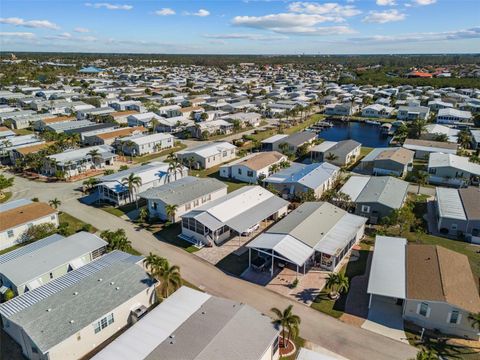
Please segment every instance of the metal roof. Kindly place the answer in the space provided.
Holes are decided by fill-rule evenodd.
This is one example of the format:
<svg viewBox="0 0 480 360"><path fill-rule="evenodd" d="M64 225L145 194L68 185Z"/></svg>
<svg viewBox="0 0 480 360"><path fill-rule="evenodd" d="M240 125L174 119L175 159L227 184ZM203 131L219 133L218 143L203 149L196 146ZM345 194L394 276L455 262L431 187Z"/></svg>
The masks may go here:
<svg viewBox="0 0 480 360"><path fill-rule="evenodd" d="M153 285L152 281L142 268L137 263L143 258L116 251L102 257L47 284L28 292L0 305L0 314L20 326L42 352L46 353L53 347L79 331L141 292Z"/></svg>
<svg viewBox="0 0 480 360"><path fill-rule="evenodd" d="M140 197L153 200L160 200L167 204L174 204L181 205L217 191L227 188L227 185L217 179L211 178L201 178L189 176L170 183L168 183L158 187L151 188L139 194Z"/></svg>
<svg viewBox="0 0 480 360"><path fill-rule="evenodd" d="M107 245L107 243L96 235L85 232L80 232L66 238L60 235L56 234L40 240L0 256L0 273L17 286L24 284L76 259L92 252Z"/></svg>
<svg viewBox="0 0 480 360"><path fill-rule="evenodd" d="M204 304L211 296L205 293L200 292L187 287L183 286L166 299L153 310L146 315L139 321L92 358L92 360L143 360L159 345L165 340L182 324Z"/></svg>
<svg viewBox="0 0 480 360"><path fill-rule="evenodd" d="M403 203L408 190L409 183L399 179L389 176L372 176L359 195L356 200L357 203L379 203L394 209L397 209L401 207Z"/></svg>
<svg viewBox="0 0 480 360"><path fill-rule="evenodd" d="M407 240L403 238L390 237L384 236L376 236L374 252L371 265L367 293L371 294L404 299L406 298L406 252Z"/></svg>
<svg viewBox="0 0 480 360"><path fill-rule="evenodd" d="M17 199L19 200L15 200L0 204L0 212L1 212L13 209L19 207L27 205L32 203L32 201L28 199Z"/></svg>
<svg viewBox="0 0 480 360"><path fill-rule="evenodd" d="M460 195L457 189L440 187L436 187L436 197L438 206L439 214L440 218L446 218L462 220L467 220L467 219L462 202Z"/></svg>
<svg viewBox="0 0 480 360"><path fill-rule="evenodd" d="M231 150L237 147L227 142L214 142L212 143L206 144L190 149L182 150L177 152L177 155L197 154L197 155L205 158L219 154L223 151Z"/></svg>
<svg viewBox="0 0 480 360"><path fill-rule="evenodd" d="M300 241L289 235L270 233L267 232L260 235L256 238L246 245L245 247L269 250L273 250L281 256L287 259L296 265L301 266L314 254L314 250Z"/></svg>
<svg viewBox="0 0 480 360"><path fill-rule="evenodd" d="M446 167L450 167L471 173L472 174L480 176L480 165L469 161L469 158L455 155L454 154L436 153L431 153L429 159L428 168Z"/></svg>
<svg viewBox="0 0 480 360"><path fill-rule="evenodd" d="M355 202L358 197L370 179L372 177L368 176L362 176L352 175L342 187L340 190L340 192L350 196L350 200L354 202Z"/></svg>

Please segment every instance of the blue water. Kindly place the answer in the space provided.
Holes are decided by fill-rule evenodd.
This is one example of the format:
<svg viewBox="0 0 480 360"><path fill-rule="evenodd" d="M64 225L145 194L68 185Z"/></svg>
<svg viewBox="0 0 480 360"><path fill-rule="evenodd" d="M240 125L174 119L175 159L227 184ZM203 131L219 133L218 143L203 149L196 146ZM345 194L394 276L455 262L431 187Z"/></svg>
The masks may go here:
<svg viewBox="0 0 480 360"><path fill-rule="evenodd" d="M377 125L366 124L357 122L350 122L346 123L340 122L333 122L333 127L325 129L319 133L318 137L328 141L338 141L350 139L360 142L363 146L370 147L388 147L391 138L381 134L381 127Z"/></svg>

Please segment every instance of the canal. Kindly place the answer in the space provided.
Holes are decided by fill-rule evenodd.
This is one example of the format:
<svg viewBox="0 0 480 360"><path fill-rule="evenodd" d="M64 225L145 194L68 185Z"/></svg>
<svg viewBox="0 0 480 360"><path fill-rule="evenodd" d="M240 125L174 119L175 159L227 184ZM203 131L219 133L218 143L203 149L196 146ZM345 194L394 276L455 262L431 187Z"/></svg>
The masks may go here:
<svg viewBox="0 0 480 360"><path fill-rule="evenodd" d="M381 126L379 125L367 124L359 122L333 122L334 127L326 128L319 133L318 138L330 141L338 141L350 139L360 142L363 146L375 148L378 147L388 147L392 136L387 136L381 133Z"/></svg>

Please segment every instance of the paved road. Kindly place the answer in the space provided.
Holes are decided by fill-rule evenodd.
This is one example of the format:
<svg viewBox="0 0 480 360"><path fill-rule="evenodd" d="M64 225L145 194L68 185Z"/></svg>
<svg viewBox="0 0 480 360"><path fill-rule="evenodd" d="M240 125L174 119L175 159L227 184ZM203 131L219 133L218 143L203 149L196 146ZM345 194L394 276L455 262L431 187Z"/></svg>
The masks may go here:
<svg viewBox="0 0 480 360"><path fill-rule="evenodd" d="M283 308L290 304L294 304L294 311L302 318L301 335L308 340L353 360L409 359L415 357L416 351L413 347L344 323L257 285L226 275L218 269L205 261L181 249L159 241L150 232L138 228L132 224L98 209L81 204L77 199L78 193L74 189L79 186L74 184L57 183L47 184L30 181L16 177L15 184L13 188L13 199L37 197L43 202L56 197L62 200L61 209L101 230L123 228L126 232L134 247L143 254L153 252L165 257L181 267L183 276L190 282L198 286L209 293L249 304L265 314L269 314L269 310L272 306Z"/></svg>

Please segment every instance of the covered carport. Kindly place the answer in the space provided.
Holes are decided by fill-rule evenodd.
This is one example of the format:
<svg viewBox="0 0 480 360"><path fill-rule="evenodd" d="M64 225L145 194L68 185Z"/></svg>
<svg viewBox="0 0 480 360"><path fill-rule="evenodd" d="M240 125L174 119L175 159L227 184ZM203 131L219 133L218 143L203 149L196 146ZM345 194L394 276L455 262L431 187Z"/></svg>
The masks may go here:
<svg viewBox="0 0 480 360"><path fill-rule="evenodd" d="M362 328L387 336L400 341L407 341L403 326L403 305L406 295L406 282L405 257L407 240L403 238L399 238L383 236L376 236L375 247L371 266L367 291L369 295L369 308L368 319L362 326Z"/></svg>
<svg viewBox="0 0 480 360"><path fill-rule="evenodd" d="M305 273L307 264L310 258L312 258L314 254L314 250L300 241L291 236L286 234L263 233L245 246L249 249L249 269L252 265L251 260L251 253L252 249L256 250L259 253L267 256L270 260L269 266L270 268L270 275L273 276L275 259L289 263L295 266L297 273L301 270L304 275Z"/></svg>

